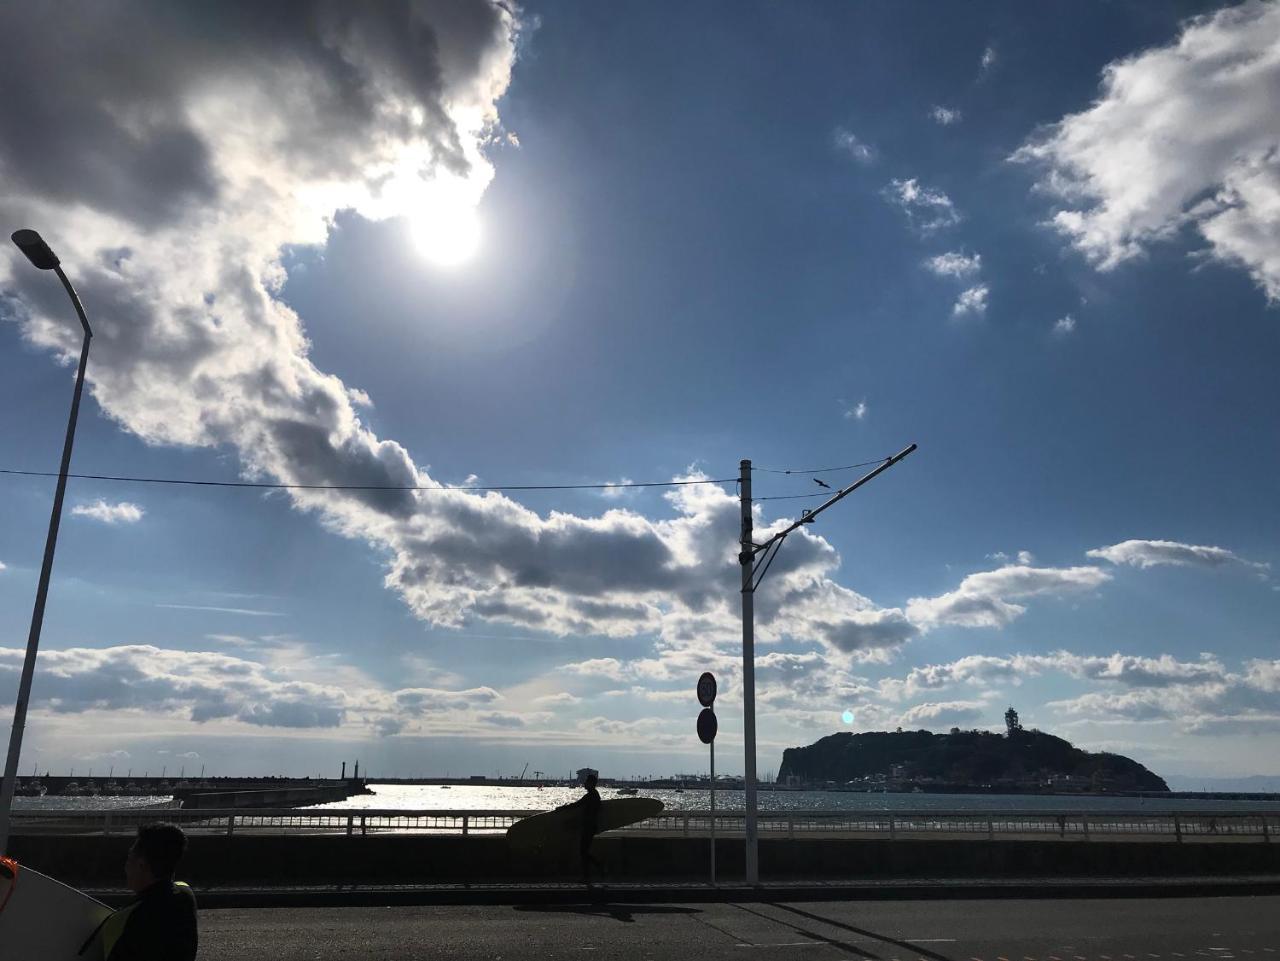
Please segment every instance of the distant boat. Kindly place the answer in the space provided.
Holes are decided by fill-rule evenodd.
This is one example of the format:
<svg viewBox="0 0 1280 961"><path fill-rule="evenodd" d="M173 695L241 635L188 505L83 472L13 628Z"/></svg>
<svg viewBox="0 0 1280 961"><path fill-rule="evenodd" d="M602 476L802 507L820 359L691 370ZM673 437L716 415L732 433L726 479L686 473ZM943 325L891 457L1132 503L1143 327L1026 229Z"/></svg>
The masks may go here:
<svg viewBox="0 0 1280 961"><path fill-rule="evenodd" d="M441 789L446 790L451 789L451 785L440 785Z"/></svg>
<svg viewBox="0 0 1280 961"><path fill-rule="evenodd" d="M42 797L47 793L47 789L43 783L37 779L28 782L24 785L18 788L16 792L19 796L30 797Z"/></svg>
<svg viewBox="0 0 1280 961"><path fill-rule="evenodd" d="M622 795L633 796L638 794L638 790L636 787L622 787L617 789L617 793Z"/></svg>

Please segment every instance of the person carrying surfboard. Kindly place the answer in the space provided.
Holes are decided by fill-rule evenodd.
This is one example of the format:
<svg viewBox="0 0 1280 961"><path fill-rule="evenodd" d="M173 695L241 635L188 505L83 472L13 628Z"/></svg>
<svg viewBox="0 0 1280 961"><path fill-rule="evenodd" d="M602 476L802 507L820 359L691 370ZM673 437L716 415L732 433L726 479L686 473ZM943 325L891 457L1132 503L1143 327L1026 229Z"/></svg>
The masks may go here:
<svg viewBox="0 0 1280 961"><path fill-rule="evenodd" d="M584 883L591 885L591 865L603 870L603 865L593 857L590 850L592 841L598 830L602 801L597 789L597 775L589 772L584 779L583 786L586 792L581 798L564 807L571 809L580 809L581 815L579 826L579 847Z"/></svg>
<svg viewBox="0 0 1280 961"><path fill-rule="evenodd" d="M194 961L199 947L195 899L188 885L174 880L177 865L186 849L186 834L174 824L156 823L139 827L137 837L126 858L125 869L127 886L137 895L132 903L109 916L81 949L81 955L95 937L101 936L105 961Z"/></svg>

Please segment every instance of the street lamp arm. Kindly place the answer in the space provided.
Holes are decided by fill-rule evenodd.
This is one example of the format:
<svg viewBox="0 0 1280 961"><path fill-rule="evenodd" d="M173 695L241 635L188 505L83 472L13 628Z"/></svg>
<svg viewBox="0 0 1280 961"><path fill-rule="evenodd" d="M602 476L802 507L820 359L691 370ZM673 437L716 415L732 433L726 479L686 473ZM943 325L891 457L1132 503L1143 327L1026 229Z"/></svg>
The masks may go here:
<svg viewBox="0 0 1280 961"><path fill-rule="evenodd" d="M53 269L64 287L74 307L82 327L86 339L91 338L93 334L85 312L77 293L59 263Z"/></svg>

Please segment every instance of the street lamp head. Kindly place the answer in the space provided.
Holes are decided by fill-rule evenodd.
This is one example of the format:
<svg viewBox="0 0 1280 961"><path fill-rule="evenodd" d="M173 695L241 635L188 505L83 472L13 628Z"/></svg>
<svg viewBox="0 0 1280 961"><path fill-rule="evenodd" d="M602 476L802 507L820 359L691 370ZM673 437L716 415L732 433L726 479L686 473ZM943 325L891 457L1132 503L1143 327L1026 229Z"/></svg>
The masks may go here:
<svg viewBox="0 0 1280 961"><path fill-rule="evenodd" d="M34 266L43 270L53 269L59 265L59 259L39 234L33 229L19 229L11 234L11 239L22 251Z"/></svg>

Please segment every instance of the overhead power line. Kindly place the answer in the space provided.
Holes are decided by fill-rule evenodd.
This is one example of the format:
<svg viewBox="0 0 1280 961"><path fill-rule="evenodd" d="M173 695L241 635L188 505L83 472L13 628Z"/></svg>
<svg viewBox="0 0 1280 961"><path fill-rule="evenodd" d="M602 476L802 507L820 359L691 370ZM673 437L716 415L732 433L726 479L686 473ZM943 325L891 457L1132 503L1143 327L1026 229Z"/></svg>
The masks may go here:
<svg viewBox="0 0 1280 961"><path fill-rule="evenodd" d="M428 486L299 484L145 477L73 473L66 476L77 479L129 483L233 488L365 491L532 491L649 488L728 484L737 482L737 478L685 480L657 482L632 482L550 485ZM0 468L0 474L39 477L58 477L57 472L20 470Z"/></svg>
<svg viewBox="0 0 1280 961"><path fill-rule="evenodd" d="M825 491L819 491L812 493L788 495L777 495L752 498L753 504L764 501L823 498L831 496L829 492Z"/></svg>
<svg viewBox="0 0 1280 961"><path fill-rule="evenodd" d="M786 474L809 474L842 471L880 464L889 459L889 456L844 466L807 469L791 468L787 469L758 467L753 466L752 471Z"/></svg>

